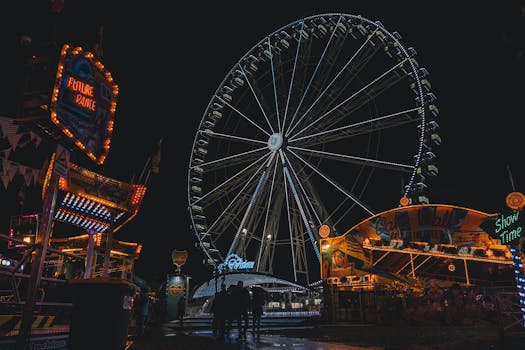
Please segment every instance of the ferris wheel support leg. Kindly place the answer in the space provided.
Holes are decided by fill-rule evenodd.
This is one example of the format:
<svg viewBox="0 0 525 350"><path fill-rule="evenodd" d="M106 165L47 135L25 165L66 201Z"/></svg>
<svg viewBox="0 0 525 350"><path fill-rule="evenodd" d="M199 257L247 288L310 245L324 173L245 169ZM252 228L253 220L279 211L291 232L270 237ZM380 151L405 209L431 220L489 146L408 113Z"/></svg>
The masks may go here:
<svg viewBox="0 0 525 350"><path fill-rule="evenodd" d="M233 253L234 250L238 244L239 238L241 235L243 228L244 230L244 225L249 214L255 202L257 195L266 176L266 171L264 171L260 178L252 197L237 231L233 241L229 248L227 256L228 256Z"/></svg>
<svg viewBox="0 0 525 350"><path fill-rule="evenodd" d="M284 170L285 174L297 204L306 229L310 238L313 247L317 257L320 262L320 255L319 250L317 246L317 243L314 237L313 232L309 224L307 219L301 202L299 198L291 177L289 173L288 169L285 165Z"/></svg>

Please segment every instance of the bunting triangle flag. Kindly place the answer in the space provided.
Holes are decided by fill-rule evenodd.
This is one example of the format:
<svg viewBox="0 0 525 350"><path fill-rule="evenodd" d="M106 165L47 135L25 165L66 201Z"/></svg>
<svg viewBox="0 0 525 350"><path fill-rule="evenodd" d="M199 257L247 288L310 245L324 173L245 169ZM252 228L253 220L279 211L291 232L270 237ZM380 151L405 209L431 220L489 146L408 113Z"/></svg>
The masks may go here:
<svg viewBox="0 0 525 350"><path fill-rule="evenodd" d="M32 184L33 180L33 169L26 166L22 173L23 176L27 187L28 187ZM20 169L19 170L20 172Z"/></svg>
<svg viewBox="0 0 525 350"><path fill-rule="evenodd" d="M5 174L1 174L0 176L5 189L7 189L10 182L9 175Z"/></svg>
<svg viewBox="0 0 525 350"><path fill-rule="evenodd" d="M23 135L24 134L9 134L7 135L8 141L11 145L11 149L14 150L17 148L20 140Z"/></svg>
<svg viewBox="0 0 525 350"><path fill-rule="evenodd" d="M15 163L9 162L10 163L7 169L7 173L9 180L9 181L13 181L12 180L18 171L18 167Z"/></svg>
<svg viewBox="0 0 525 350"><path fill-rule="evenodd" d="M12 148L8 148L2 151L3 155L3 157L1 158L8 159L12 150L10 149Z"/></svg>
<svg viewBox="0 0 525 350"><path fill-rule="evenodd" d="M38 169L32 169L32 182L35 184L37 184L38 180L39 172L41 171Z"/></svg>
<svg viewBox="0 0 525 350"><path fill-rule="evenodd" d="M40 136L37 134L31 131L30 132L30 139L35 143L35 147L38 148L42 140Z"/></svg>
<svg viewBox="0 0 525 350"><path fill-rule="evenodd" d="M7 175L10 166L10 162L7 158L3 158L2 161L2 174L5 175L3 174Z"/></svg>

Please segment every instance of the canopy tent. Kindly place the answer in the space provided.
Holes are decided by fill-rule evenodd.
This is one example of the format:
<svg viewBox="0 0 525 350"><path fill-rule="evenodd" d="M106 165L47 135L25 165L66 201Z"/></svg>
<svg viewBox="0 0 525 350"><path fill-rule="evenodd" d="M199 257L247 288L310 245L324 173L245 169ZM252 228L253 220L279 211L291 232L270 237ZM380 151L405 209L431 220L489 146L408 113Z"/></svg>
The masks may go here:
<svg viewBox="0 0 525 350"><path fill-rule="evenodd" d="M505 285L513 281L512 258L508 248L489 235L491 221L498 214L488 214L480 211L452 205L436 204L420 204L392 209L373 216L359 223L340 236L321 240L322 263L321 270L322 279L351 275L355 270L386 275L414 277L418 276L485 285Z"/></svg>
<svg viewBox="0 0 525 350"><path fill-rule="evenodd" d="M219 275L216 279L214 278L204 283L196 289L193 295L194 299L212 296L215 294L216 290L220 289L221 284L225 284L227 287L233 284L237 284L239 280L242 281L245 287L253 286L257 285L262 287L271 285L274 287L287 287L294 290L306 290L307 288L298 284L269 275L261 273L237 272L230 272L228 273Z"/></svg>

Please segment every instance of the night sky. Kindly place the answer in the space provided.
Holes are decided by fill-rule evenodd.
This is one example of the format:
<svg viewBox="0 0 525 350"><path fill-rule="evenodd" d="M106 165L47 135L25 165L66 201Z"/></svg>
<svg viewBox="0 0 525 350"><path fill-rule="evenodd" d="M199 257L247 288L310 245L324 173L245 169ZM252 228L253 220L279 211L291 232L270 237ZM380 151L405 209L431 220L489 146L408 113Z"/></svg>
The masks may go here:
<svg viewBox="0 0 525 350"><path fill-rule="evenodd" d="M433 91L438 98L440 133L443 141L436 153L439 175L428 183L430 203L453 204L492 213L505 209L505 195L512 190L524 191L525 167L523 163L523 101L525 70L525 6L519 1L477 2L454 2L454 7L443 2L339 1L297 1L293 6L285 1L241 1L144 2L118 2L122 7L102 1L65 1L64 8L58 15L50 12L46 1L17 1L14 13L20 20L4 30L7 50L1 53L12 63L19 57L17 49L18 36L25 33L32 37L34 44L55 38L58 43L68 42L88 48L98 40L98 29L103 25L103 62L120 87L111 152L102 166L91 165L80 152L72 158L90 166L93 170L122 181L130 181L133 174L139 174L148 156L154 152L157 141L163 139L160 174L153 176L138 216L116 234L118 240L142 242L143 249L134 271L146 280L158 281L171 269L171 249L190 249L190 257L185 270L199 280L206 274L199 255L193 247L194 242L187 209L187 168L195 134L207 104L227 72L257 42L280 27L304 17L324 13L358 14L373 21L380 20L387 30L402 33L404 45L416 48L419 63L429 71ZM17 191L0 189L1 211L0 232L7 233L9 216L22 210L11 202ZM25 211L38 210L39 187L28 188ZM37 164L41 158L34 155L26 160ZM2 79L3 89L9 90L10 80ZM18 79L7 69L3 76ZM3 111L9 110L5 100Z"/></svg>

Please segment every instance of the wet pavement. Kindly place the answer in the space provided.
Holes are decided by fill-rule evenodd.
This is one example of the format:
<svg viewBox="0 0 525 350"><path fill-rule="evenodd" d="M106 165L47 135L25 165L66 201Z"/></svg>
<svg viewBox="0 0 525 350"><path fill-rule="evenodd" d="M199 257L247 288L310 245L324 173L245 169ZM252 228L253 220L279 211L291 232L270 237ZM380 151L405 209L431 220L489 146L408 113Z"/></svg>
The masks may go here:
<svg viewBox="0 0 525 350"><path fill-rule="evenodd" d="M252 333L248 333L245 339L238 340L237 332L233 332L223 340L218 340L214 338L211 331L197 330L199 331L190 331L178 332L167 335L161 337L148 335L141 338L136 338L130 350L150 350L154 349L163 350L179 350L218 349L278 349L333 350L376 350L385 349L382 347L368 346L364 347L360 346L354 346L340 343L324 341L316 341L308 339L284 336L264 333L256 335Z"/></svg>
<svg viewBox="0 0 525 350"><path fill-rule="evenodd" d="M180 350L219 349L248 349L343 350L450 350L461 349L498 350L523 348L525 337L502 339L499 334L498 329L493 327L419 327L409 326L381 326L341 323L302 326L294 324L288 326L284 324L277 327L270 325L262 329L259 335L248 330L246 339L238 340L237 330L230 332L230 336L221 341L214 337L212 331L203 327L198 329L187 326L182 328L172 324L166 324L155 334L150 333L140 338L133 338L133 344L129 350Z"/></svg>

